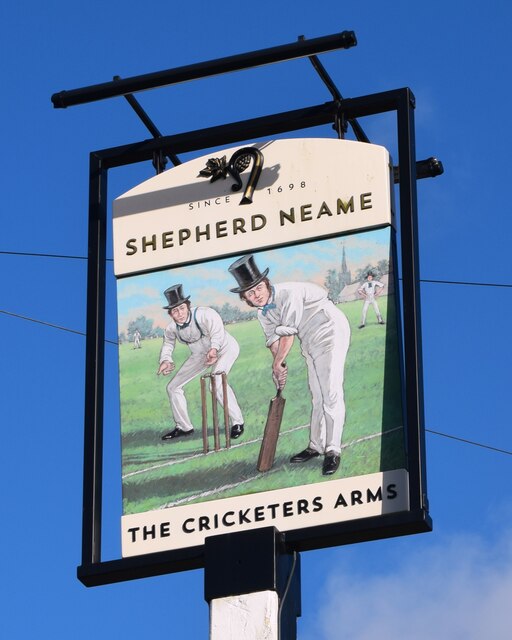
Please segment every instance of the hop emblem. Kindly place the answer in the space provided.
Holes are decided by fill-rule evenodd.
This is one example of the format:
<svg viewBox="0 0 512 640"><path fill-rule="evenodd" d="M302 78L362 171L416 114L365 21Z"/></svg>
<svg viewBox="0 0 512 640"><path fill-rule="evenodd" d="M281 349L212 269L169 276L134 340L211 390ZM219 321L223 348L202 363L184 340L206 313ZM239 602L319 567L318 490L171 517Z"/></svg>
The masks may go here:
<svg viewBox="0 0 512 640"><path fill-rule="evenodd" d="M248 168L251 162L251 157L248 153L247 155L240 156L234 163L234 167L240 174Z"/></svg>
<svg viewBox="0 0 512 640"><path fill-rule="evenodd" d="M199 177L211 178L211 183L221 178L226 178L228 173L228 167L226 159L226 155L221 158L211 158L206 162L206 167L199 172Z"/></svg>
<svg viewBox="0 0 512 640"><path fill-rule="evenodd" d="M207 160L205 168L200 171L198 177L209 178L211 183L221 178L225 179L229 175L235 180L235 184L231 188L232 191L239 191L242 187L242 181L240 174L246 170L253 161L253 167L246 186L243 197L239 204L251 204L254 191L260 176L263 164L263 155L259 149L252 147L245 147L235 152L228 162L225 156L218 158L211 158Z"/></svg>

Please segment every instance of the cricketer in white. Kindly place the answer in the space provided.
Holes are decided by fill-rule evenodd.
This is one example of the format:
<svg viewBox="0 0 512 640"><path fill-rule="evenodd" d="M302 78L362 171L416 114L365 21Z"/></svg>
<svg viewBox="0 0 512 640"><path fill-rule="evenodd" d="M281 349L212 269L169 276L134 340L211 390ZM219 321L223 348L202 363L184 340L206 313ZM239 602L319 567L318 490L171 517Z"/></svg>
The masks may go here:
<svg viewBox="0 0 512 640"><path fill-rule="evenodd" d="M179 369L174 377L167 385L167 391L171 408L175 423L175 428L162 436L163 441L193 434L193 428L187 409L187 402L183 388L189 382L206 371L210 367L213 374L220 372L229 373L239 354L239 346L235 339L226 331L220 315L213 309L206 307L192 307L189 301L190 296L184 297L181 283L173 286L164 292L168 302L167 308L172 320L165 329L162 349L160 354L158 374L169 375L175 368L173 354L177 341L188 346L191 354ZM235 439L241 436L244 430L243 416L232 388L228 383L227 388L228 409L231 425L231 437ZM216 388L217 401L224 407L223 389L219 384Z"/></svg>
<svg viewBox="0 0 512 640"><path fill-rule="evenodd" d="M273 356L272 374L277 387L283 388L286 383L288 371L285 361L296 335L299 340L302 354L307 364L308 382L312 398L312 413L310 423L310 439L308 447L290 459L291 463L302 463L320 455L324 455L322 474L329 475L336 472L339 467L342 435L345 418L345 407L343 386L345 361L350 341L350 327L346 317L327 296L326 289L312 283L294 282L271 285L267 277L268 268L261 274L251 254L238 260L228 268L240 285L231 291L236 292L251 306L258 307L258 318L265 334L266 344Z"/></svg>
<svg viewBox="0 0 512 640"><path fill-rule="evenodd" d="M377 280L373 280L373 273L369 272L367 275L367 280L357 291L364 299L361 321L359 328L360 329L364 328L366 324L367 309L371 304L377 317L378 323L382 325L385 324L379 309L376 299L383 291L385 285L381 282Z"/></svg>

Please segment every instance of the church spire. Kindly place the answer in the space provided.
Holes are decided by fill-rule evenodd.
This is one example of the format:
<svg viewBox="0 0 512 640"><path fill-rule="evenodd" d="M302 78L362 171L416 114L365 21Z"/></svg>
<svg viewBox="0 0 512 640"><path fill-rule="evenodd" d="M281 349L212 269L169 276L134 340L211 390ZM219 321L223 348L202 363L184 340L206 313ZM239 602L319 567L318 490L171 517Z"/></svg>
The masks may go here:
<svg viewBox="0 0 512 640"><path fill-rule="evenodd" d="M352 284L351 273L348 268L346 259L346 255L345 246L342 242L342 253L341 270L339 274L339 279L342 286L341 289L348 285Z"/></svg>
<svg viewBox="0 0 512 640"><path fill-rule="evenodd" d="M342 261L341 270L344 275L348 270L347 267L346 258L345 247L343 243Z"/></svg>

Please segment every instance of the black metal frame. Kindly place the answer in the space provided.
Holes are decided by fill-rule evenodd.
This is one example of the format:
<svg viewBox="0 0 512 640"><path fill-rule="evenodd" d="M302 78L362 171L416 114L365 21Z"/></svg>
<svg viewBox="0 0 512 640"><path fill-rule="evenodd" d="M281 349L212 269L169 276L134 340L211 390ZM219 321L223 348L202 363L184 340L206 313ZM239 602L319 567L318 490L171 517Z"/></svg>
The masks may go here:
<svg viewBox="0 0 512 640"><path fill-rule="evenodd" d="M207 565L207 549L219 544L212 537L205 545L109 561L101 560L101 540L106 266L107 212L107 179L109 169L150 160L158 173L164 169L168 157L174 165L181 164L177 154L228 145L332 123L338 137L343 138L348 123L359 142L370 142L356 118L396 111L398 138L398 166L394 166L394 181L400 185L400 232L402 255L402 278L405 402L405 421L407 438L410 506L409 511L286 532L280 536L281 553L288 554L310 549L346 544L431 530L432 524L428 512L424 450L423 397L417 225L416 179L442 174L443 166L435 157L416 163L414 132L414 98L412 92L406 88L349 99L344 99L317 57L317 53L353 47L358 43L353 31L345 31L333 35L307 40L301 36L295 43L125 79L115 76L111 82L54 94L51 99L55 107L61 108L123 95L152 135L153 139L93 152L90 159L89 226L85 403L82 562L77 571L79 578L87 587L199 568ZM292 59L307 56L334 99L329 103L171 136L163 136L132 94L138 91ZM267 534L262 530L252 532L255 540ZM242 531L237 539L245 539Z"/></svg>
<svg viewBox="0 0 512 640"><path fill-rule="evenodd" d="M343 31L343 32L311 39L299 38L297 42L287 44L189 65L182 67L122 79L116 76L113 81L53 94L51 98L54 108L62 108L160 87L212 76L304 57L314 56L319 53L342 49L347 49L357 45L357 40L354 31Z"/></svg>
<svg viewBox="0 0 512 640"><path fill-rule="evenodd" d="M183 153L333 123L341 111L346 121L386 112L396 112L397 120L399 168L395 167L395 181L399 176L400 208L400 235L402 258L403 331L404 341L405 414L409 467L410 511L291 531L283 534L286 547L293 552L432 530L432 524L428 512L424 450L423 398L416 191L417 168L426 175L436 175L435 159L416 164L415 158L414 119L414 98L410 89L404 88L355 98L334 101L312 107L183 134L167 136L94 152L90 156L89 258L88 269L85 416L82 563L78 568L78 577L87 587L197 568L204 566L204 546L102 562L101 557L101 535L105 313L106 246L107 228L107 177L109 169L138 162L153 160L156 154Z"/></svg>

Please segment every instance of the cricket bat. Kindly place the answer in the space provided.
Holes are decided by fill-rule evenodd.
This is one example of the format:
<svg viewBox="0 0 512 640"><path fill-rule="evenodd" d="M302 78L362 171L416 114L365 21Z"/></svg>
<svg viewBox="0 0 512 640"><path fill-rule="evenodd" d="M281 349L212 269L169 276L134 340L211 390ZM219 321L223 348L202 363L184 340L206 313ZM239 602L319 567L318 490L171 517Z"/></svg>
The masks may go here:
<svg viewBox="0 0 512 640"><path fill-rule="evenodd" d="M257 467L258 471L263 472L270 470L273 465L279 433L283 415L285 403L285 399L282 395L282 390L278 389L275 397L270 402L269 409L262 442L259 455Z"/></svg>

